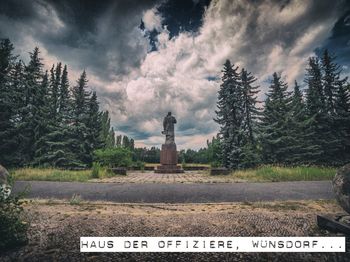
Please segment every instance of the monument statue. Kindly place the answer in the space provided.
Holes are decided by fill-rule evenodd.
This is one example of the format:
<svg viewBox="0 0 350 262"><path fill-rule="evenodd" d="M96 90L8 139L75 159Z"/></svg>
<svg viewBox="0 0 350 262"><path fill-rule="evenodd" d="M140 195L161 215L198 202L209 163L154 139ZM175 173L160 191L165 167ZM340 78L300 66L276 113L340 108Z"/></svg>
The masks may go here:
<svg viewBox="0 0 350 262"><path fill-rule="evenodd" d="M178 156L175 141L175 137L174 126L177 122L174 116L171 115L171 112L168 112L163 121L163 130L161 133L166 136L165 143L161 145L160 160L160 164L155 170L156 173L184 173L183 169L178 164Z"/></svg>
<svg viewBox="0 0 350 262"><path fill-rule="evenodd" d="M167 117L166 115L163 121L163 127L164 131L162 131L162 135L163 133L166 137L165 144L171 144L175 143L175 139L174 124L178 123L177 122L174 116L171 115L171 112L168 112Z"/></svg>

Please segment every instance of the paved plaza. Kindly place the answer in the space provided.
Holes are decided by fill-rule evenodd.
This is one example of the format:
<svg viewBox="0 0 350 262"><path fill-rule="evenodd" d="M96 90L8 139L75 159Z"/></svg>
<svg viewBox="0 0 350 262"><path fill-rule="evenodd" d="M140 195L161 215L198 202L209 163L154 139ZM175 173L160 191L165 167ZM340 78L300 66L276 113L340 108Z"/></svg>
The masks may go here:
<svg viewBox="0 0 350 262"><path fill-rule="evenodd" d="M245 182L244 180L236 178L233 176L209 176L209 170L203 170L201 171L186 171L185 173L171 174L165 174L155 173L152 171L143 171L145 172L137 171L128 171L127 176L120 176L118 175L110 178L100 179L93 179L89 181L91 182L114 183L164 183L168 184L177 183L182 183L186 184L195 183L224 183L241 182Z"/></svg>

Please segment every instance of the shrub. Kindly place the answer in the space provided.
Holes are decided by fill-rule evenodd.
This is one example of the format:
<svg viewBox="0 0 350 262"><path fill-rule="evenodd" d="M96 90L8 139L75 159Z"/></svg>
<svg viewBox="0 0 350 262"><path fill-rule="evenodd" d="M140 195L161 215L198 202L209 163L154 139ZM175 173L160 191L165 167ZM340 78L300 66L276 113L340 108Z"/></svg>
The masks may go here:
<svg viewBox="0 0 350 262"><path fill-rule="evenodd" d="M6 198L4 196L3 187L0 187L0 247L0 251L4 251L23 245L27 243L27 234L28 224L22 220L22 215L23 209L22 205L20 201L20 196L10 196Z"/></svg>
<svg viewBox="0 0 350 262"><path fill-rule="evenodd" d="M92 169L91 177L94 178L99 178L100 176L101 167L100 163L96 162L93 162Z"/></svg>
<svg viewBox="0 0 350 262"><path fill-rule="evenodd" d="M184 158L183 157L181 164L181 165L184 170L187 166L187 164Z"/></svg>
<svg viewBox="0 0 350 262"><path fill-rule="evenodd" d="M221 163L218 161L214 161L210 163L210 165L212 168L216 168L221 167Z"/></svg>
<svg viewBox="0 0 350 262"><path fill-rule="evenodd" d="M133 162L131 166L132 167L137 169L144 170L145 164L144 162L140 161L135 161L137 162Z"/></svg>
<svg viewBox="0 0 350 262"><path fill-rule="evenodd" d="M94 151L94 161L99 163L99 164L103 166L114 167L127 167L131 166L132 162L132 155L130 151L130 150L123 148L118 147L118 148L105 149L101 149Z"/></svg>

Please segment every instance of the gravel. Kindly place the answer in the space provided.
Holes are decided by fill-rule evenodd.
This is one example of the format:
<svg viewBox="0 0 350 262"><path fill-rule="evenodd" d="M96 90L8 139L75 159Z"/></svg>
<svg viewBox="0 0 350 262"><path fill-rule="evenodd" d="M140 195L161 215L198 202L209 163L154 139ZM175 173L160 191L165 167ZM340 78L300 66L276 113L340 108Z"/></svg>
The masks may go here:
<svg viewBox="0 0 350 262"><path fill-rule="evenodd" d="M350 261L349 253L342 254L332 253L79 253L79 236L329 236L336 235L318 229L316 225L316 214L335 214L342 211L334 201L263 202L200 204L121 204L89 202L72 205L56 200L49 201L31 201L25 205L25 219L30 222L29 243L23 247L0 255L0 261L121 261L125 260L130 261L233 261Z"/></svg>

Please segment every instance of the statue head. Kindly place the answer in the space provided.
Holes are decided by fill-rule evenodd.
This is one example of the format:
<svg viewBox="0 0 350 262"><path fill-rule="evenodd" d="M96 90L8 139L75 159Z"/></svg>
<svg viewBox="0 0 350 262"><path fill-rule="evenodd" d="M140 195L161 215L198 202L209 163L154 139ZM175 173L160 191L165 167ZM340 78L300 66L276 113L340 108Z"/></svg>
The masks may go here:
<svg viewBox="0 0 350 262"><path fill-rule="evenodd" d="M169 110L168 115L169 116L171 116L171 112Z"/></svg>

